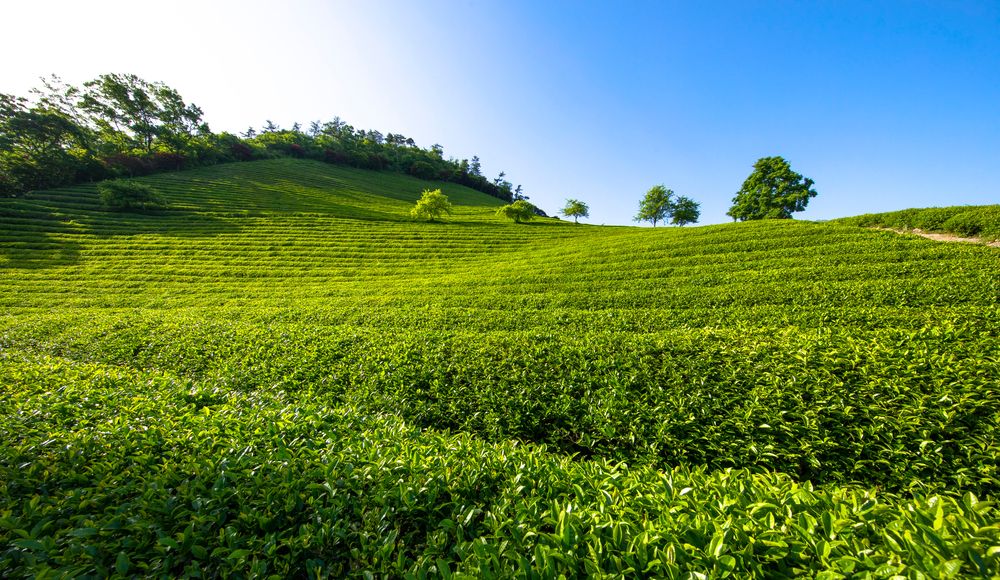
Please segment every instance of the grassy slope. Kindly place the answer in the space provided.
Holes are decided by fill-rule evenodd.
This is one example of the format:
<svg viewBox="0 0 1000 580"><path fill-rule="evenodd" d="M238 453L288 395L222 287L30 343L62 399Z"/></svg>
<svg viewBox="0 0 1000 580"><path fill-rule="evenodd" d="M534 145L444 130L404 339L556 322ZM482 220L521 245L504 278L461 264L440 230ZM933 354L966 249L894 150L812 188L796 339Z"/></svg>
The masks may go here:
<svg viewBox="0 0 1000 580"><path fill-rule="evenodd" d="M280 159L147 178L167 197L172 209L156 216L101 211L89 186L49 192L0 204L0 335L4 425L0 425L7 549L0 558L10 566L62 565L78 572L112 570L120 550L151 569L177 574L192 559L211 570L302 572L321 560L328 571L441 569L438 558L469 571L530 569L570 572L699 570L707 573L782 574L805 570L887 569L942 575L946 566L997 572L994 508L960 498L963 491L996 494L1000 261L995 249L941 244L844 226L786 222L671 229L597 228L546 220L518 226L494 218L497 201L462 187L441 184L458 209L447 224L412 223L407 212L427 182L396 176ZM230 507L204 521L201 507L170 516L157 493L126 502L140 511L140 544L107 550L117 533L100 532L105 550L88 557L86 530L103 528L135 479L193 501L210 496ZM276 453L310 477L253 479ZM245 514L268 512L276 494L319 503L280 508L268 521L245 521ZM211 549L162 542L185 532L188 519ZM948 549L925 554L922 512ZM659 467L696 493L664 494ZM238 480L238 498L216 487L227 470ZM319 483L348 482L339 504ZM602 504L600 487L620 484L630 488ZM738 529L721 548L713 542L721 524ZM366 466L369 479L356 480L339 465ZM871 486L915 497L873 499ZM276 558L267 530L290 542ZM817 495L792 482L808 479L827 487ZM49 489L39 507L23 505L41 487ZM551 451L576 453L593 461L567 462ZM516 491L528 464L535 484ZM141 475L150 462L172 476ZM735 502L728 511L709 507L714 498ZM67 508L70 499L87 496L96 503ZM338 520L352 524L339 532L322 527ZM480 536L496 555L472 549ZM240 537L226 540L226 517ZM623 459L636 465L630 469L604 462ZM525 523L515 534L503 518ZM783 506L777 520L763 505ZM514 439L549 446L511 446ZM94 475L74 475L85 464Z"/></svg>
<svg viewBox="0 0 1000 580"><path fill-rule="evenodd" d="M984 206L958 206L923 208L915 208L876 214L867 214L834 220L838 224L906 230L918 229L927 232L939 232L968 237L977 237L984 241L1000 241L1000 205L986 205Z"/></svg>

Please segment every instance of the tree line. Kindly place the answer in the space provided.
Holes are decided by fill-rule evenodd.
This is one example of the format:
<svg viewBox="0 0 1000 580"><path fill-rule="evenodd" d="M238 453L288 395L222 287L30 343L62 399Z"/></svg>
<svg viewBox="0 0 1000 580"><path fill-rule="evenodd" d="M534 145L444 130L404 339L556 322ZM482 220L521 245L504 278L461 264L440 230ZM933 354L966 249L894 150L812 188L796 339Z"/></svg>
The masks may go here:
<svg viewBox="0 0 1000 580"><path fill-rule="evenodd" d="M186 102L176 90L160 82L150 82L131 74L106 74L76 87L53 77L42 79L42 86L32 90L30 98L0 93L0 196L16 196L24 192L110 178L129 177L223 163L282 157L312 159L351 167L405 173L421 179L454 182L509 202L526 199L521 186L514 186L502 171L493 180L484 176L479 158L461 159L445 158L441 145L423 148L404 135L356 128L337 117L328 122L312 121L306 129L299 122L286 129L268 120L261 129L251 127L241 134L211 132L200 107Z"/></svg>

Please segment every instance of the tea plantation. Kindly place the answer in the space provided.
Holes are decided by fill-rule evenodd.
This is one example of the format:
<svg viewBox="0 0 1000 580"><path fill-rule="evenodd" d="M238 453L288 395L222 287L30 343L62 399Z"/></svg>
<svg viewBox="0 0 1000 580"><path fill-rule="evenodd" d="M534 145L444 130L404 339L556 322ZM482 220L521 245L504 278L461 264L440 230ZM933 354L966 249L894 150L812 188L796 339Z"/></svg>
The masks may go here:
<svg viewBox="0 0 1000 580"><path fill-rule="evenodd" d="M1000 248L938 242L850 225L783 221L686 228L592 227L545 218L518 225L495 216L500 201L460 186L286 159L233 164L144 178L167 203L167 209L137 214L104 210L93 185L34 193L22 199L0 200L0 573L7 577L645 577L994 578L1000 576L1000 304ZM456 209L443 223L415 222L408 211L427 186L441 187Z"/></svg>

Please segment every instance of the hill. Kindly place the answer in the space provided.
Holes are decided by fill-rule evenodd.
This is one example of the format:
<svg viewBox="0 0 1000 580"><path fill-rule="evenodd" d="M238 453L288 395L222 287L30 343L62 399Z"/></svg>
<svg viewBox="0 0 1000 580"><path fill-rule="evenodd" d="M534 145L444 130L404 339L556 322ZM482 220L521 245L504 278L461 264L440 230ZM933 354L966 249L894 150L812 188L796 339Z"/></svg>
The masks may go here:
<svg viewBox="0 0 1000 580"><path fill-rule="evenodd" d="M988 205L984 206L958 206L923 208L911 208L899 211L873 214L867 214L834 220L834 223L907 231L944 233L971 238L977 238L984 242L1000 242L1000 205Z"/></svg>
<svg viewBox="0 0 1000 580"><path fill-rule="evenodd" d="M0 567L22 575L54 570L67 575L226 573L242 575L519 575L778 576L804 574L997 575L1000 571L997 496L1000 256L994 248L944 244L846 225L780 221L677 229L575 226L555 219L515 225L493 215L497 200L455 184L439 184L458 209L447 223L415 223L407 212L428 181L283 158L144 178L167 198L170 209L153 215L103 211L91 185L48 191L0 203L0 482Z"/></svg>

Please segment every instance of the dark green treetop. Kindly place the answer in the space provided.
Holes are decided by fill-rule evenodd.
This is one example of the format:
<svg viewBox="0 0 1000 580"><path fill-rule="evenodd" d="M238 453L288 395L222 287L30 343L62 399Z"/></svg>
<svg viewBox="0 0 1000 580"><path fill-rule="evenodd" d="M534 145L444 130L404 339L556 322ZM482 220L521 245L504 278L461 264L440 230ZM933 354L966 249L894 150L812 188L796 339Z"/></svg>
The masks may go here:
<svg viewBox="0 0 1000 580"><path fill-rule="evenodd" d="M804 210L810 198L816 196L817 192L812 188L814 181L791 170L789 163L780 156L760 158L754 165L754 170L744 183L733 199L733 205L726 214L740 221L766 219L790 219L792 213Z"/></svg>
<svg viewBox="0 0 1000 580"><path fill-rule="evenodd" d="M675 225L682 226L689 223L696 223L700 216L699 203L685 196L678 196L673 204L671 219L671 223Z"/></svg>

